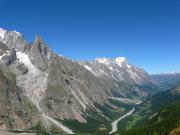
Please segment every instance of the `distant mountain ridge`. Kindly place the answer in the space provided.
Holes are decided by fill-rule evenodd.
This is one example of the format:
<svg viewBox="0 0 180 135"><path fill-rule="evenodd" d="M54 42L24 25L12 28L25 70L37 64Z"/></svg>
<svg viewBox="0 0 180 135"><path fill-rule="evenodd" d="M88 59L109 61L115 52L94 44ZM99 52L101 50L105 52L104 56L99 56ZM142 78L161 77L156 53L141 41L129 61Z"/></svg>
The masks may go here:
<svg viewBox="0 0 180 135"><path fill-rule="evenodd" d="M108 75L112 77L113 79L126 82L128 81L128 82L140 84L148 83L152 83L153 81L150 76L149 76L147 72L146 73L143 69L133 66L135 65L129 64L127 59L123 57L118 57L114 59L107 58L103 57L105 58L97 58L93 61L87 62L87 61L83 63L84 67L88 70L92 72L93 74L99 76Z"/></svg>
<svg viewBox="0 0 180 135"><path fill-rule="evenodd" d="M163 73L165 74L161 74L151 75L151 76L154 81L156 81L156 84L160 87L167 90L168 89L169 89L176 86L176 85L180 84L180 73Z"/></svg>

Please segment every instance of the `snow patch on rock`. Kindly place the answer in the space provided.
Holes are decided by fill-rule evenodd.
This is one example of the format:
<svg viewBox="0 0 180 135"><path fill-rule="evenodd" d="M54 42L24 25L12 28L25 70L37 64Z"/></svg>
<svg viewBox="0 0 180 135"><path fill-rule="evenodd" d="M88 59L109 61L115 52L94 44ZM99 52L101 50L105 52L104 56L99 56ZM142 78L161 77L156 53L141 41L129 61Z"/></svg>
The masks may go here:
<svg viewBox="0 0 180 135"><path fill-rule="evenodd" d="M0 37L1 43L3 40L4 36L7 31L1 28L0 29Z"/></svg>
<svg viewBox="0 0 180 135"><path fill-rule="evenodd" d="M65 132L68 134L74 134L73 131L66 127L56 120L51 117L44 114L42 114L42 117L46 119L47 120L48 120L60 128Z"/></svg>
<svg viewBox="0 0 180 135"><path fill-rule="evenodd" d="M95 61L100 63L103 64L107 64L105 65L109 64L109 59L108 59L104 57L102 58L96 58Z"/></svg>
<svg viewBox="0 0 180 135"><path fill-rule="evenodd" d="M13 31L14 33L20 36L22 36L22 34L14 30Z"/></svg>
<svg viewBox="0 0 180 135"><path fill-rule="evenodd" d="M5 53L0 56L0 60L2 60L3 57L7 55Z"/></svg>
<svg viewBox="0 0 180 135"><path fill-rule="evenodd" d="M87 65L84 65L84 67L88 70L92 72L92 68Z"/></svg>
<svg viewBox="0 0 180 135"><path fill-rule="evenodd" d="M17 57L20 63L22 63L28 68L28 72L26 74L17 76L17 84L21 89L22 87L23 91L28 98L35 104L40 111L41 111L40 104L39 106L40 101L42 98L43 94L47 87L47 80L48 74L44 72L41 71L32 64L27 54L21 52L17 52Z"/></svg>
<svg viewBox="0 0 180 135"><path fill-rule="evenodd" d="M97 76L100 74L94 71L93 70L90 66L86 65L83 65L84 67L94 75Z"/></svg>
<svg viewBox="0 0 180 135"><path fill-rule="evenodd" d="M114 60L114 61L118 66L122 67L122 66L127 64L128 63L126 58L124 57L119 57Z"/></svg>
<svg viewBox="0 0 180 135"><path fill-rule="evenodd" d="M45 115L43 111L40 106L40 102L47 87L47 80L48 74L44 72L43 72L34 66L31 62L27 54L21 52L17 52L17 57L20 63L23 63L28 69L28 73L24 75L19 75L17 78L17 84L21 89L22 87L23 91L27 97L28 98L29 98L31 102L35 104L38 109L42 114L42 116L44 120L48 127L48 125L49 121L54 124L68 134L74 134L71 130L63 125L59 122L49 116Z"/></svg>

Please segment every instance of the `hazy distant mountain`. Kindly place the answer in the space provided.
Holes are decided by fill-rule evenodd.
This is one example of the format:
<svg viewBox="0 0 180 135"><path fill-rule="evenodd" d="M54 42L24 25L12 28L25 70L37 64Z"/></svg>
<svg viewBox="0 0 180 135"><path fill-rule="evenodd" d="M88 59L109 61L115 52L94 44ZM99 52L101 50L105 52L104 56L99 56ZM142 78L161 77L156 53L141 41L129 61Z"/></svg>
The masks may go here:
<svg viewBox="0 0 180 135"><path fill-rule="evenodd" d="M169 89L176 86L176 85L180 84L180 73L165 73L167 74L163 74L151 75L152 79L155 80L157 85L164 89Z"/></svg>
<svg viewBox="0 0 180 135"><path fill-rule="evenodd" d="M27 42L23 35L18 32L0 29L0 62L1 78L0 83L2 91L0 94L3 100L0 104L1 115L0 120L0 128L13 130L20 129L29 129L34 127L40 122L46 129L51 129L52 126L60 129L61 134L73 134L72 130L64 126L61 121L65 119L74 119L80 122L87 122L85 115L87 115L87 110L92 110L99 113L102 111L97 108L97 105L103 108L105 104L112 105L109 101L109 97L117 97L135 99L140 100L152 93L157 92L158 88L153 83L153 81L147 72L128 63L127 59L121 57L114 59L99 58L91 62L80 62L71 60L58 55L48 48L47 44L37 35L33 43L31 44ZM101 114L103 117L107 117L105 115Z"/></svg>

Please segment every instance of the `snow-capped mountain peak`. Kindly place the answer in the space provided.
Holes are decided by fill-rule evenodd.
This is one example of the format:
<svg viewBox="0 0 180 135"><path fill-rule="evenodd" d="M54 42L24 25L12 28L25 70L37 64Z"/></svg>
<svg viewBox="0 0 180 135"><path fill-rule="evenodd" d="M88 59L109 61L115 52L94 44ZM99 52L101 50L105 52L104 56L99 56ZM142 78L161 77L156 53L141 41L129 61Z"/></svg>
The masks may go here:
<svg viewBox="0 0 180 135"><path fill-rule="evenodd" d="M102 64L106 65L110 65L115 64L121 67L127 66L128 68L129 63L128 65L128 60L124 57L118 57L114 59L102 57L103 58L96 58L95 61Z"/></svg>
<svg viewBox="0 0 180 135"><path fill-rule="evenodd" d="M148 74L143 70L142 69L135 66L129 63L127 59L125 57L109 58L101 57L103 58L96 58L95 61L82 63L86 69L93 73L94 75L99 77L99 76L103 77L104 76L120 81L127 81L128 83L130 82L138 84L143 84L144 82L147 83L151 83L151 80Z"/></svg>
<svg viewBox="0 0 180 135"><path fill-rule="evenodd" d="M17 35L22 36L22 34L14 30L12 32L16 34Z"/></svg>
<svg viewBox="0 0 180 135"><path fill-rule="evenodd" d="M6 32L9 32L9 34L18 36L22 36L23 35L15 30L11 30L13 31L9 30L11 31L7 30L6 30L2 28L0 28L0 38L3 39L5 35Z"/></svg>
<svg viewBox="0 0 180 135"><path fill-rule="evenodd" d="M109 64L110 60L108 58L102 57L104 58L96 58L95 61L102 64L107 64L105 65Z"/></svg>
<svg viewBox="0 0 180 135"><path fill-rule="evenodd" d="M7 46L12 49L13 48L20 51L24 51L24 48L25 50L27 44L28 44L23 35L15 30L7 30L0 28L0 42L1 42Z"/></svg>
<svg viewBox="0 0 180 135"><path fill-rule="evenodd" d="M116 64L120 66L121 68L123 65L127 65L128 63L127 59L124 57L119 57L114 60Z"/></svg>
<svg viewBox="0 0 180 135"><path fill-rule="evenodd" d="M1 28L0 29L0 40L2 40L3 39L5 34L7 31Z"/></svg>
<svg viewBox="0 0 180 135"><path fill-rule="evenodd" d="M7 42L10 42L8 41L13 39L14 43L18 38L22 37L22 34L14 30L7 30L0 28L0 41L5 44L7 44Z"/></svg>

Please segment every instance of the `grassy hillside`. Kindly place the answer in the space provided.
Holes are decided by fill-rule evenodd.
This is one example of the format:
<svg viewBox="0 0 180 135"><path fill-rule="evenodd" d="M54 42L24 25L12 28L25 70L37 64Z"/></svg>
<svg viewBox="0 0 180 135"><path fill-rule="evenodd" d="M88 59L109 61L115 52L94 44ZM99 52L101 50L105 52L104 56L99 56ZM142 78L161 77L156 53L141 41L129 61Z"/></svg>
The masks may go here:
<svg viewBox="0 0 180 135"><path fill-rule="evenodd" d="M121 135L169 135L170 133L173 134L177 132L178 132L178 128L180 127L180 101L178 95L174 95L174 99L172 95L173 94L168 94L166 93L170 93L170 91L167 92L160 93L156 95L155 95L153 100L151 100L151 107L150 107L152 112L150 113L148 113L152 115L151 116L147 118L149 119L145 121L144 119L143 126L137 127L126 131ZM158 106L160 110L156 112L154 110L158 110ZM167 105L163 105L164 102ZM153 111L155 112L153 113L152 113ZM180 133L179 134L176 135L179 135ZM172 93L172 90L171 92ZM174 102L175 101L177 102Z"/></svg>
<svg viewBox="0 0 180 135"><path fill-rule="evenodd" d="M159 111L154 113L153 114L149 119L144 126L138 127L140 128L136 128L129 130L125 131L122 135L169 135L171 131L179 127L180 127L180 102L175 102L177 103L172 103L163 108Z"/></svg>

